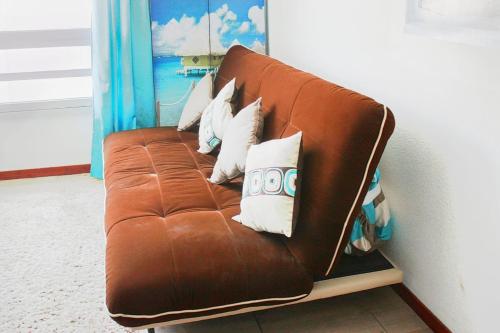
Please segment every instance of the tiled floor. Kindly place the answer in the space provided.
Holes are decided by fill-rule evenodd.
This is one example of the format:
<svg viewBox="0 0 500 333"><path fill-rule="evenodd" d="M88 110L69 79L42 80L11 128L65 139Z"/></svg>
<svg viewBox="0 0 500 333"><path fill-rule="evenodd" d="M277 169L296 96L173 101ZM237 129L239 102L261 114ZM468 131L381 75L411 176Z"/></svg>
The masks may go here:
<svg viewBox="0 0 500 333"><path fill-rule="evenodd" d="M359 332L418 333L432 332L404 301L399 298L390 287L386 287L364 292L318 301L279 308L243 315L169 327L155 330L159 333L258 333L262 332L267 333L309 333L346 332L355 333Z"/></svg>

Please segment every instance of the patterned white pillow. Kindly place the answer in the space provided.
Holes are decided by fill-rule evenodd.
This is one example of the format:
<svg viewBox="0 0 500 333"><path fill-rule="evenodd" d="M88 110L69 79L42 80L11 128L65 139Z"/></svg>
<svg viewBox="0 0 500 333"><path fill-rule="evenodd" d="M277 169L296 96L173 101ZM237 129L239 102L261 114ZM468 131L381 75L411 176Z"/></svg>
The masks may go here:
<svg viewBox="0 0 500 333"><path fill-rule="evenodd" d="M225 133L220 152L212 174L209 180L213 183L219 184L236 177L245 171L245 167L248 151L252 145L259 143L262 135L263 125L263 117L261 111L261 98L249 105L242 110L231 120Z"/></svg>
<svg viewBox="0 0 500 333"><path fill-rule="evenodd" d="M178 127L178 131L184 131L189 129L195 125L201 118L203 112L213 99L212 96L213 92L213 82L211 73L207 73L198 83L191 93L183 109L179 122Z"/></svg>
<svg viewBox="0 0 500 333"><path fill-rule="evenodd" d="M217 96L207 107L202 113L199 131L199 146L198 152L205 154L209 153L221 143L226 129L233 116L233 107L232 102L235 91L235 79L233 79L223 87Z"/></svg>
<svg viewBox="0 0 500 333"><path fill-rule="evenodd" d="M295 219L298 215L298 199L297 190L300 185L299 173L298 168L301 148L302 132L299 132L287 138L269 141L251 147L248 153L246 164L242 198L240 205L241 209L240 215L233 217L233 219L257 231L263 231L285 235L291 238L295 225Z"/></svg>

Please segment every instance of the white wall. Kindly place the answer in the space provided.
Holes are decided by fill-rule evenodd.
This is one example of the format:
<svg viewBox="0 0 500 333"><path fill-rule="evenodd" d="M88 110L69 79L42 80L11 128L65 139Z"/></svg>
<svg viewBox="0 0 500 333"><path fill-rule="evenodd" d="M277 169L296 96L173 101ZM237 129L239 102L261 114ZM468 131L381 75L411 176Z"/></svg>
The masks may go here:
<svg viewBox="0 0 500 333"><path fill-rule="evenodd" d="M285 62L372 97L389 106L395 113L397 128L387 148L382 161L383 184L397 221L395 237L384 251L405 271L405 283L453 332L490 332L497 328L497 313L500 308L500 219L497 211L500 205L500 50L455 44L404 33L405 0L269 0L269 13L271 55Z"/></svg>
<svg viewBox="0 0 500 333"><path fill-rule="evenodd" d="M84 164L90 163L92 128L92 112L90 107L75 108L54 110L44 110L8 113L0 113L0 171L27 169Z"/></svg>

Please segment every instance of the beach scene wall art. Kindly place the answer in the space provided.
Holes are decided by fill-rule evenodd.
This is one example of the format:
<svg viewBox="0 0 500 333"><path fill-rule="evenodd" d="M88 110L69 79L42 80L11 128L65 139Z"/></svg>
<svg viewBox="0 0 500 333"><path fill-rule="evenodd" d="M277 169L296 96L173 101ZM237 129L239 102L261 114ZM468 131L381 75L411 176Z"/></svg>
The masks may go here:
<svg viewBox="0 0 500 333"><path fill-rule="evenodd" d="M192 90L199 80L208 72L216 72L229 48L234 45L242 45L263 54L267 54L267 33L265 0L150 0L155 90L156 99L160 117L159 121L161 126L177 126L183 108Z"/></svg>

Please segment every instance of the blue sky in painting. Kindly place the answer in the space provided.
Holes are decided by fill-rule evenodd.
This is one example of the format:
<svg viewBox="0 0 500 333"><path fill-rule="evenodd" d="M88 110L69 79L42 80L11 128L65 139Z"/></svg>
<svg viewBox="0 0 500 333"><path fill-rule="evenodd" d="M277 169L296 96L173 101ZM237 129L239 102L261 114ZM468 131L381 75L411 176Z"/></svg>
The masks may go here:
<svg viewBox="0 0 500 333"><path fill-rule="evenodd" d="M195 49L194 44L205 44L204 37L204 31L208 39L206 14L210 6L211 19L212 37L212 47L222 52L233 44L238 43L255 49L261 52L266 52L263 48L266 42L265 29L264 0L151 0L151 16L153 32L153 45L155 55L164 55L175 54L177 50L185 50L179 53L188 53L186 49Z"/></svg>
<svg viewBox="0 0 500 333"><path fill-rule="evenodd" d="M208 6L208 0L151 0L151 20L159 23L160 24L165 24L173 18L179 20L183 15L197 17L195 18L200 18L203 14L207 12Z"/></svg>
<svg viewBox="0 0 500 333"><path fill-rule="evenodd" d="M247 33L243 34L239 34L236 32L241 23L249 20L248 13L250 8L256 5L260 7L264 7L264 0L210 0L210 11L212 12L227 3L231 11L232 11L237 15L238 19L235 25L236 29L231 29L223 39L223 43L230 44L234 39L238 39L241 43L246 46L250 46L255 39L259 39L263 42L265 41L265 37L254 29L250 29Z"/></svg>

